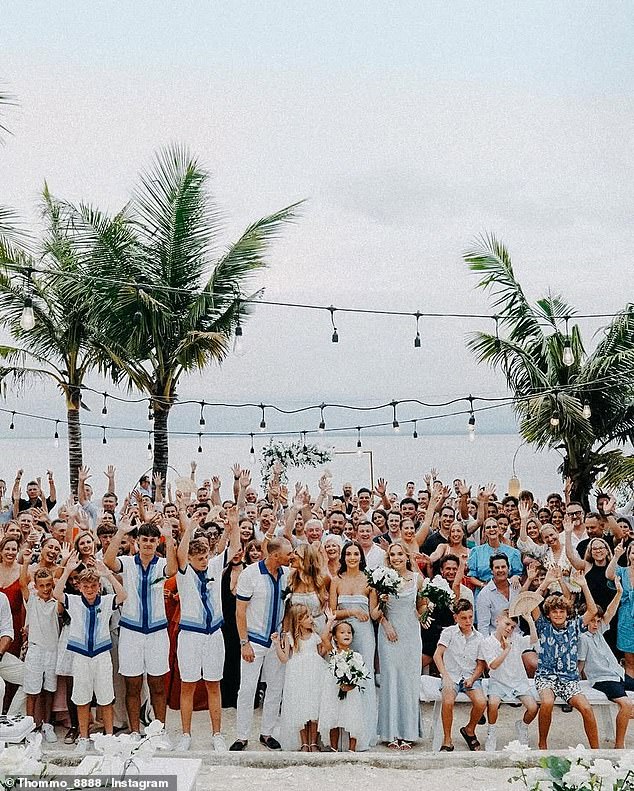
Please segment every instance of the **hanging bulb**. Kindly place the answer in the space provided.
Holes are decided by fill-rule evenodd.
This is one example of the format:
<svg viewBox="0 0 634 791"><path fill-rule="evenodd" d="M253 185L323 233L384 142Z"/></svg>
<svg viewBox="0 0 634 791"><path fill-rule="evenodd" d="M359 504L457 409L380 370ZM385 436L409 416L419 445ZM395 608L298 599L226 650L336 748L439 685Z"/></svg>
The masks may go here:
<svg viewBox="0 0 634 791"><path fill-rule="evenodd" d="M563 355L562 359L565 366L569 367L573 365L575 361L574 353L570 345L568 340L567 340L563 350Z"/></svg>
<svg viewBox="0 0 634 791"><path fill-rule="evenodd" d="M324 416L324 409L326 405L323 402L320 406L320 421L318 429L319 434L324 434L326 426Z"/></svg>
<svg viewBox="0 0 634 791"><path fill-rule="evenodd" d="M583 405L582 414L585 419L590 419L592 415L592 413L590 405L588 400L585 400Z"/></svg>
<svg viewBox="0 0 634 791"><path fill-rule="evenodd" d="M15 426L14 425L15 412L12 412L11 422L9 428L10 430L14 430Z"/></svg>
<svg viewBox="0 0 634 791"><path fill-rule="evenodd" d="M54 446L55 448L59 448L59 436L58 429L59 421L56 421L55 427L54 440Z"/></svg>
<svg viewBox="0 0 634 791"><path fill-rule="evenodd" d="M103 431L102 444L106 445L107 443L106 432L106 428L102 426Z"/></svg>
<svg viewBox="0 0 634 791"><path fill-rule="evenodd" d="M303 442L302 450L305 454L307 452L308 448L307 449L306 438L306 432L302 432L302 436Z"/></svg>
<svg viewBox="0 0 634 791"><path fill-rule="evenodd" d="M107 408L107 393L103 392L103 400L102 415L106 415L108 411Z"/></svg>
<svg viewBox="0 0 634 791"><path fill-rule="evenodd" d="M419 329L419 321L422 314L417 311L414 315L416 319L416 333L414 341L414 348L421 348L421 339Z"/></svg>
<svg viewBox="0 0 634 791"><path fill-rule="evenodd" d="M199 454L203 452L202 443L202 435L200 432L198 435L198 439L199 443L198 446L197 451Z"/></svg>
<svg viewBox="0 0 634 791"><path fill-rule="evenodd" d="M398 402L394 400L390 404L393 409L393 416L392 427L394 432L396 433L400 432L400 427L399 422L397 416L397 408Z"/></svg>
<svg viewBox="0 0 634 791"><path fill-rule="evenodd" d="M551 427L556 428L560 425L560 421L559 414L556 410L552 415L550 419L550 423Z"/></svg>
<svg viewBox="0 0 634 791"><path fill-rule="evenodd" d="M475 441L476 437L475 431L470 431L468 435L468 439L470 443L473 443Z"/></svg>
<svg viewBox="0 0 634 791"><path fill-rule="evenodd" d="M260 404L260 408L262 412L262 418L259 427L260 432L264 432L266 429L265 412L265 408L263 404Z"/></svg>
<svg viewBox="0 0 634 791"><path fill-rule="evenodd" d="M330 311L331 321L333 332L331 338L332 343L339 343L339 338L337 329L335 325L334 318L335 308L331 306L327 309Z"/></svg>
<svg viewBox="0 0 634 791"><path fill-rule="evenodd" d="M254 436L252 432L250 435L251 443L251 445L249 453L251 458L252 464L255 460L255 457L254 440L253 441Z"/></svg>
<svg viewBox="0 0 634 791"><path fill-rule="evenodd" d="M362 448L361 433L361 427L357 427L357 441L356 445L357 449L357 456L362 456L363 454Z"/></svg>
<svg viewBox="0 0 634 791"><path fill-rule="evenodd" d="M235 333L233 349L234 354L238 357L242 357L245 351L244 347L243 336L243 330L240 324L238 323L235 328Z"/></svg>
<svg viewBox="0 0 634 791"><path fill-rule="evenodd" d="M470 441L474 441L472 440L475 439L476 423L476 419L475 414L471 413L468 422L468 428L467 426Z"/></svg>
<svg viewBox="0 0 634 791"><path fill-rule="evenodd" d="M25 298L24 305L20 320L20 326L25 332L33 329L35 325L35 319L32 305L33 305L32 297L29 296Z"/></svg>
<svg viewBox="0 0 634 791"><path fill-rule="evenodd" d="M151 432L148 432L147 456L148 460L152 460L153 456L151 440Z"/></svg>
<svg viewBox="0 0 634 791"><path fill-rule="evenodd" d="M152 421L154 418L154 414L151 401L149 401L148 404L148 421Z"/></svg>
<svg viewBox="0 0 634 791"><path fill-rule="evenodd" d="M393 430L395 433L399 433L400 431L400 425L398 421L397 420L393 420L392 424Z"/></svg>
<svg viewBox="0 0 634 791"><path fill-rule="evenodd" d="M414 440L418 438L417 425L416 421L414 421L414 427L412 436Z"/></svg>
<svg viewBox="0 0 634 791"><path fill-rule="evenodd" d="M204 412L205 402L201 400L200 405L201 409L200 414L199 425L204 426L205 424Z"/></svg>

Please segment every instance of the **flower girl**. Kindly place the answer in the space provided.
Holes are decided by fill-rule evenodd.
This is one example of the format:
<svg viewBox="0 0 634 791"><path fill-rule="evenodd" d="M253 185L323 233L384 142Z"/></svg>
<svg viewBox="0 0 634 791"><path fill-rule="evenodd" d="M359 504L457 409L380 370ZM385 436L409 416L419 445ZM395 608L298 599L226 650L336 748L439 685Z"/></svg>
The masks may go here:
<svg viewBox="0 0 634 791"><path fill-rule="evenodd" d="M323 657L331 648L329 636L334 620L333 614L326 609L327 622L321 637L315 632L313 619L306 605L297 604L290 607L285 616L286 633L270 635L280 660L286 664L282 706L280 739L283 749L319 752L317 740L317 725L323 684L327 670Z"/></svg>
<svg viewBox="0 0 634 791"><path fill-rule="evenodd" d="M364 719L364 709L362 704L361 689L364 680L368 679L370 675L361 654L351 650L354 633L352 625L346 621L338 621L332 631L333 648L329 655L328 671L323 688L321 700L318 730L324 743L328 741L332 752L337 751L341 729L349 734L349 750L355 752L357 741L363 741L366 736L366 723Z"/></svg>

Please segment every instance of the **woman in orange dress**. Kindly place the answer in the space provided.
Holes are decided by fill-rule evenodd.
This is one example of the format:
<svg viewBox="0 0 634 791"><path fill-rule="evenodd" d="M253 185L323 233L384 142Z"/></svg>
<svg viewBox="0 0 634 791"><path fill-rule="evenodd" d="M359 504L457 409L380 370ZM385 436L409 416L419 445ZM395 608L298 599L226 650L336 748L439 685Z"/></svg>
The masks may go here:
<svg viewBox="0 0 634 791"><path fill-rule="evenodd" d="M19 548L18 540L11 536L6 536L0 542L0 592L4 593L8 598L13 618L14 639L6 651L11 654L19 657L23 639L22 631L24 626L25 612L23 599L19 581L20 571L20 566L17 560Z"/></svg>

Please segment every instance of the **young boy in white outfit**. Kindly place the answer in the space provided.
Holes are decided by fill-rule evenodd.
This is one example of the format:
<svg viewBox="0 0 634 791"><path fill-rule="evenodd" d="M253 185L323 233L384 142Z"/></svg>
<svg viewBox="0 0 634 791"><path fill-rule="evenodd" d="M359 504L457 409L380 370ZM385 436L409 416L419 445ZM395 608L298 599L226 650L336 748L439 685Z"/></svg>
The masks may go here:
<svg viewBox="0 0 634 791"><path fill-rule="evenodd" d="M480 744L475 734L475 729L481 716L486 708L486 699L482 690L480 678L487 666L481 656L482 635L473 628L474 612L472 603L465 599L459 599L454 606L454 625L443 628L433 659L442 677L442 706L441 711L443 730L443 743L439 751L453 752L452 734L453 716L455 700L458 693L463 691L470 699L472 703L469 723L459 730L470 750L480 750Z"/></svg>
<svg viewBox="0 0 634 791"><path fill-rule="evenodd" d="M517 737L521 744L528 744L528 725L536 718L538 711L537 701L530 690L530 684L522 658L522 653L539 641L534 622L530 614L525 617L530 629L529 635L518 634L516 622L508 616L506 609L497 616L495 632L483 640L481 648L482 655L489 668L489 677L487 713L488 727L485 750L489 752L497 750L497 722L499 707L502 702L520 701L526 710L522 720L517 720L515 726Z"/></svg>
<svg viewBox="0 0 634 791"><path fill-rule="evenodd" d="M59 621L58 616L62 608L58 601L53 597L54 579L50 571L42 568L37 569L33 576L34 591L30 589L29 566L33 552L28 546L22 550L22 562L20 576L20 584L26 610L26 625L28 629L28 648L25 659L23 690L27 697L26 706L27 715L33 717L37 726L41 726L41 730L44 740L49 743L57 742L57 737L50 721L52 700L57 687L56 665L59 634ZM41 711L41 719L38 723L35 717L37 711ZM38 697L41 703L37 706Z"/></svg>
<svg viewBox="0 0 634 791"><path fill-rule="evenodd" d="M84 569L79 576L79 595L67 595L64 591L69 576L80 564L78 554L74 551L67 561L63 574L55 585L54 596L65 607L71 619L67 647L73 655L72 671L73 675L72 701L77 707L80 734L75 752L84 755L89 748L90 707L94 696L100 709L106 735L113 733L113 702L114 698L113 671L110 650L112 646L110 631L110 622L113 611L126 599L126 593L112 572L99 560L95 560L95 567ZM101 595L101 577L110 582L115 593Z"/></svg>
<svg viewBox="0 0 634 791"><path fill-rule="evenodd" d="M180 709L183 734L176 750L188 751L191 745L191 725L194 693L197 682L202 679L206 685L214 748L218 753L227 749L221 730L221 703L220 682L222 678L225 654L223 637L220 630L223 624L221 585L223 569L240 549L240 536L238 527L237 508L233 506L227 510L229 538L229 548L222 553L210 558L209 542L204 539L191 539L196 526L193 520L188 519L183 506L179 515L183 531L177 554L178 565L177 586L180 602L180 616L177 652L178 664L181 680Z"/></svg>
<svg viewBox="0 0 634 791"><path fill-rule="evenodd" d="M127 597L121 610L119 642L119 673L126 678L126 705L131 733L137 735L140 729L141 692L144 674L147 675L150 697L156 719L165 724L166 706L165 674L169 671L169 642L164 597L164 581L177 572L176 554L170 523L157 513L151 523L138 527L138 553L133 556L117 556L123 537L134 529L126 517L120 519L117 531L104 554L104 564L116 573L121 574ZM162 537L165 542L166 558L160 557L156 551Z"/></svg>

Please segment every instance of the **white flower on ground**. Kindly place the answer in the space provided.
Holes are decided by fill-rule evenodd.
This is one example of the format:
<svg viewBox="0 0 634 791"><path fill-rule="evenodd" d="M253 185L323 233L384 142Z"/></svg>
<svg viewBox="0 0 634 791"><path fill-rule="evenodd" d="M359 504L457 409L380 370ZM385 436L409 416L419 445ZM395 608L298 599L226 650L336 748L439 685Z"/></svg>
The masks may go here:
<svg viewBox="0 0 634 791"><path fill-rule="evenodd" d="M531 751L530 745L523 744L518 740L514 740L510 742L503 748L504 752L511 754L514 758L521 759L525 758L527 753Z"/></svg>
<svg viewBox="0 0 634 791"><path fill-rule="evenodd" d="M590 760L589 752L583 744L579 744L575 747L568 747L569 758L571 761L578 760L576 761L582 760L586 761L586 762Z"/></svg>
<svg viewBox="0 0 634 791"><path fill-rule="evenodd" d="M612 780L616 778L617 774L616 768L610 760L597 758L589 767L590 772L603 780Z"/></svg>
<svg viewBox="0 0 634 791"><path fill-rule="evenodd" d="M164 729L164 724L159 720L153 720L145 729L145 736L150 737L156 736L162 733Z"/></svg>
<svg viewBox="0 0 634 791"><path fill-rule="evenodd" d="M563 775L561 782L569 788L579 788L589 784L591 777L590 773L587 768L580 764L572 766L568 772Z"/></svg>

